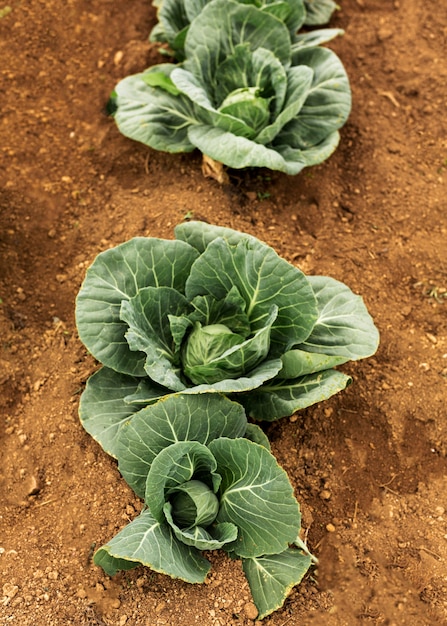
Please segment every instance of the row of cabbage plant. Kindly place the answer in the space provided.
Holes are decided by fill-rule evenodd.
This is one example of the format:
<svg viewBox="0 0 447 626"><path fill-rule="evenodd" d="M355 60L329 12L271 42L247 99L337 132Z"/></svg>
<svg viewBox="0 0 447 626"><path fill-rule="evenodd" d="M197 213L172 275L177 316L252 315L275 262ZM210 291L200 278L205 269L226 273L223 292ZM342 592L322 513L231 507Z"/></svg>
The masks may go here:
<svg viewBox="0 0 447 626"><path fill-rule="evenodd" d="M80 403L80 418L85 429L117 462L121 475L144 503L142 513L95 553L94 561L110 575L142 565L191 583L204 582L211 565L202 552L220 548L241 562L261 619L281 606L295 584L299 583L313 561L302 540L300 510L288 476L275 460L262 425L326 399L345 388L352 380L336 366L374 354L380 337L362 299L342 283L325 276L307 276L254 236L192 220L176 227L174 240L138 237L99 254L88 270L77 298L76 318L79 335L88 350L103 366L89 378Z"/></svg>

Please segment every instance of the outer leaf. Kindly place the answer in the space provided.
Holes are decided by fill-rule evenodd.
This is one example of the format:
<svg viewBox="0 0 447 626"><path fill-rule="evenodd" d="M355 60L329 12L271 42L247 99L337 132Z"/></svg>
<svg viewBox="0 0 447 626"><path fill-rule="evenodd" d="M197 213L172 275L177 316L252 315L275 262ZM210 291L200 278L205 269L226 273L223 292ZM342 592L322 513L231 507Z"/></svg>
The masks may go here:
<svg viewBox="0 0 447 626"><path fill-rule="evenodd" d="M329 28L325 29L321 29L300 34L295 36L293 40L292 51L292 55L299 49L318 46L328 42L335 38L344 34L344 30L336 28Z"/></svg>
<svg viewBox="0 0 447 626"><path fill-rule="evenodd" d="M285 379L291 379L296 378L331 368L346 362L349 358L341 356L329 356L325 354L312 353L301 350L292 350L285 353L282 357L283 368L278 375L278 378Z"/></svg>
<svg viewBox="0 0 447 626"><path fill-rule="evenodd" d="M191 152L194 148L187 137L187 130L190 125L197 123L195 108L189 99L182 95L174 95L162 88L148 85L144 78L152 73L163 73L169 78L175 64L160 64L152 67L141 74L129 76L119 82L115 89L117 96L117 111L115 115L115 120L121 133L126 136L158 150L169 152Z"/></svg>
<svg viewBox="0 0 447 626"><path fill-rule="evenodd" d="M189 300L196 296L209 294L220 300L235 285L247 304L246 310L253 332L264 326L272 305L278 306L278 316L272 328L271 334L272 354L282 354L288 346L302 342L297 337L307 338L316 320L316 313L314 296L306 277L300 270L279 257L273 249L257 240L242 239L234 248L225 239L216 239L210 243L205 251L193 266L186 285L186 295Z"/></svg>
<svg viewBox="0 0 447 626"><path fill-rule="evenodd" d="M328 277L313 276L309 279L317 299L319 315L311 334L299 348L311 352L315 352L344 357L351 360L355 360L367 357L375 353L379 343L379 333L361 297L353 293L345 284Z"/></svg>
<svg viewBox="0 0 447 626"><path fill-rule="evenodd" d="M269 451L271 451L270 443L268 438L262 429L257 424L249 423L248 422L246 431L244 437L249 440L261 445Z"/></svg>
<svg viewBox="0 0 447 626"><path fill-rule="evenodd" d="M95 553L94 562L102 567L109 575L113 575L120 569L130 569L139 564L146 566L157 572L192 583L199 583L204 581L210 568L210 563L202 557L199 551L178 541L167 523L161 524L156 521L148 509L146 509L110 541ZM126 561L130 566L122 568Z"/></svg>
<svg viewBox="0 0 447 626"><path fill-rule="evenodd" d="M311 564L311 558L295 549L288 548L281 554L265 556L249 559L242 559L242 566L248 581L254 602L259 612L258 619L262 619L282 606L286 598L294 586L300 583Z"/></svg>
<svg viewBox="0 0 447 626"><path fill-rule="evenodd" d="M143 409L130 420L121 431L117 445L117 452L119 460L119 469L126 481L140 497L144 497L147 477L154 458L165 448L178 441L196 441L206 445L217 437L243 437L247 424L244 411L241 405L217 394L202 394L200 395L171 395L152 406Z"/></svg>
<svg viewBox="0 0 447 626"><path fill-rule="evenodd" d="M166 91L172 95L176 96L180 95L180 91L176 88L171 78L165 73L161 71L157 72L152 70L152 72L143 74L143 79L146 84L152 87L159 87Z"/></svg>
<svg viewBox="0 0 447 626"><path fill-rule="evenodd" d="M135 392L125 395L124 400L125 404L139 405L139 409L140 409L161 399L171 394L171 391L158 385L153 381L147 377L138 379L139 383L135 391Z"/></svg>
<svg viewBox="0 0 447 626"><path fill-rule="evenodd" d="M122 424L126 421L142 407L135 405L129 405L125 400L126 395L135 393L139 385L140 379L118 373L108 368L103 367L89 378L80 400L79 413L81 422L86 431L102 446L105 451L113 457L117 456L116 446L118 432ZM152 389L153 397L147 394L145 404L152 402L165 394L160 389Z"/></svg>
<svg viewBox="0 0 447 626"><path fill-rule="evenodd" d="M129 328L125 336L131 350L145 352L147 356L144 367L149 377L157 383L169 389L180 391L186 387L181 378L180 357L176 353L176 348L171 332L169 316L180 316L188 311L188 302L182 294L170 287L148 287L140 290L136 296L122 303L120 314L121 319L127 324Z"/></svg>
<svg viewBox="0 0 447 626"><path fill-rule="evenodd" d="M157 14L157 16L162 27L165 38L164 40L172 44L178 35L185 27L189 26L190 20L187 14L184 0L163 0Z"/></svg>
<svg viewBox="0 0 447 626"><path fill-rule="evenodd" d="M161 4L158 13L158 18L160 21L152 30L150 36L150 41L155 41L168 42L173 49L177 60L183 60L184 56L184 44L187 32L190 24L193 20L202 10L209 0L164 0Z"/></svg>
<svg viewBox="0 0 447 626"><path fill-rule="evenodd" d="M297 536L300 526L300 516L298 504L294 497L292 488L285 472L277 463L275 459L264 447L245 439L232 439L220 438L211 442L208 447L217 462L217 470L222 478L219 494L221 506L217 518L217 522L232 522L239 528L238 541L228 545L224 548L242 557L251 557L282 552Z"/></svg>
<svg viewBox="0 0 447 626"><path fill-rule="evenodd" d="M311 166L319 164L326 160L335 150L339 144L340 136L337 130L328 136L322 141L318 145L307 148L294 148L287 145L280 145L280 141L293 141L293 136L287 136L281 131L274 140L274 148L284 159L284 161L294 167L302 169Z"/></svg>
<svg viewBox="0 0 447 626"><path fill-rule="evenodd" d="M333 395L346 388L351 381L350 377L336 370L330 369L291 380L276 380L240 397L239 400L245 408L248 415L257 420L274 421L282 417L289 416L297 411L327 399Z"/></svg>
<svg viewBox="0 0 447 626"><path fill-rule="evenodd" d="M292 34L296 32L303 24L306 17L306 13L303 0L286 0L283 2L276 0L264 0L260 5L263 10L269 12L273 15L277 16L280 20L284 22Z"/></svg>
<svg viewBox="0 0 447 626"><path fill-rule="evenodd" d="M131 240L99 254L88 270L76 300L76 323L81 340L94 357L108 367L125 374L141 376L145 375L144 364L145 358L144 354L131 351L124 336L128 326L120 318L121 302L135 296L141 288L149 286L168 286L182 292L192 264L198 255L195 249L183 242L139 237Z"/></svg>
<svg viewBox="0 0 447 626"><path fill-rule="evenodd" d="M248 240L252 242L260 242L260 240L253 236L227 227L218 226L195 220L181 223L174 228L175 238L184 241L195 248L201 254L205 251L206 247L213 241L218 238L224 238L231 245L236 245L243 240Z"/></svg>
<svg viewBox="0 0 447 626"><path fill-rule="evenodd" d="M306 11L305 25L320 25L329 22L333 12L338 8L336 3L332 0L304 0Z"/></svg>
<svg viewBox="0 0 447 626"><path fill-rule="evenodd" d="M159 22L155 24L155 25L151 31L149 37L149 41L152 42L165 42L167 41L167 37L162 24Z"/></svg>
<svg viewBox="0 0 447 626"><path fill-rule="evenodd" d="M172 47L175 52L175 56L178 61L184 60L184 47L187 34L189 29L189 25L182 30L180 31L172 42Z"/></svg>
<svg viewBox="0 0 447 626"><path fill-rule="evenodd" d="M183 0L185 5L185 10L188 18L191 23L201 12L209 0Z"/></svg>
<svg viewBox="0 0 447 626"><path fill-rule="evenodd" d="M298 173L309 164L300 154L293 153L282 155L276 147L270 148L251 140L209 125L202 124L188 127L188 137L191 143L203 153L215 160L235 169L240 169L248 167L264 167L293 175Z"/></svg>
<svg viewBox="0 0 447 626"><path fill-rule="evenodd" d="M313 82L307 98L297 117L287 124L275 140L275 145L283 144L295 148L305 149L317 145L344 124L349 115L351 107L351 95L348 77L343 65L337 55L328 49L320 47L299 49L293 53L293 66L305 65L311 68L314 72Z"/></svg>

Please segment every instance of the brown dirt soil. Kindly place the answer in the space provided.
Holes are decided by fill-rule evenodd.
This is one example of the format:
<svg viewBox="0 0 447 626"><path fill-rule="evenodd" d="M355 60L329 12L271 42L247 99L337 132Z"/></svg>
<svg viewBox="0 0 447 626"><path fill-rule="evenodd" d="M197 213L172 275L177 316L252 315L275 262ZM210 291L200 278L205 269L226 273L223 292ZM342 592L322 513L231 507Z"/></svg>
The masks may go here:
<svg viewBox="0 0 447 626"><path fill-rule="evenodd" d="M354 106L339 148L328 161L295 177L264 171L239 173L226 188L201 176L199 154L180 156L157 153L122 137L104 110L108 95L119 79L161 59L146 41L156 15L148 0L27 0L10 0L11 12L0 19L1 80L0 261L0 592L0 624L153 626L161 624L219 626L252 624L249 591L238 563L219 553L212 555L213 569L206 585L193 586L141 568L111 580L91 562L91 553L134 517L141 505L120 477L115 464L83 430L76 414L81 389L96 366L76 337L73 302L88 266L99 252L138 234L173 238L173 228L186 214L255 234L308 273L329 275L341 280L363 296L381 332L381 347L375 357L342 367L355 381L345 392L268 428L275 454L289 474L302 507L308 543L321 562L290 595L283 608L262 622L268 626L381 624L415 626L447 624L447 245L446 198L447 176L447 4L433 0L346 0L331 24L347 32L331 45L343 60L351 80Z"/></svg>

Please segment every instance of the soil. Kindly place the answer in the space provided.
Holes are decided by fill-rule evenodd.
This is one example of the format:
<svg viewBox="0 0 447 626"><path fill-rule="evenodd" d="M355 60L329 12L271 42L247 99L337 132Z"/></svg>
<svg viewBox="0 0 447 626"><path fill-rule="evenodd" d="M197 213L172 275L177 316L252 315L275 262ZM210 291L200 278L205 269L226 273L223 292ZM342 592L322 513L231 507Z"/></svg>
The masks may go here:
<svg viewBox="0 0 447 626"><path fill-rule="evenodd" d="M254 624L253 604L240 565L219 552L211 555L213 570L205 585L193 586L141 568L111 579L90 561L94 548L109 540L142 506L120 477L115 464L83 429L76 414L81 390L96 365L77 338L73 304L86 269L99 252L137 235L173 238L173 227L188 215L255 234L309 274L331 275L362 295L381 332L381 345L375 357L341 367L355 379L345 392L267 428L275 454L289 475L302 506L307 542L321 562L290 595L283 608L264 620L267 626L352 626L356 624L412 625L447 624L447 202L447 60L447 4L433 0L345 0L330 26L345 28L345 35L330 44L346 66L353 90L353 110L337 150L327 162L293 177L262 170L231 172L231 183L223 186L202 176L200 154L174 155L158 153L122 137L104 109L110 92L120 78L163 60L146 38L157 17L148 0L27 0L9 0L10 13L0 6L1 96L0 243L0 624L5 625L214 626Z"/></svg>

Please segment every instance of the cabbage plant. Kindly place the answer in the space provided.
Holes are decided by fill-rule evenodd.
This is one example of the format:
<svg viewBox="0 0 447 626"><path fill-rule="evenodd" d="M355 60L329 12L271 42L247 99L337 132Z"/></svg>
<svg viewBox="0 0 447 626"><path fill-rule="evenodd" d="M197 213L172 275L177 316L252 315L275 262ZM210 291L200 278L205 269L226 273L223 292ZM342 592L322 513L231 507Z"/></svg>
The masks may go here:
<svg viewBox="0 0 447 626"><path fill-rule="evenodd" d="M204 156L232 168L264 167L295 175L305 167L322 163L335 150L339 141L339 131L350 113L351 99L349 83L344 67L334 52L315 44L328 38L314 33L305 34L292 44L289 27L269 11L232 0L213 0L204 6L187 30L184 45L185 60L179 66L172 63L156 65L139 74L127 77L117 85L114 93L115 119L122 134L156 149L174 153L200 150Z"/></svg>
<svg viewBox="0 0 447 626"><path fill-rule="evenodd" d="M90 377L81 398L80 415L84 427L110 453L117 457L114 442L120 425L145 406L153 404L173 394L176 399L189 394L222 393L243 405L250 417L260 421L273 421L328 398L346 387L351 381L350 376L336 369L338 365L372 355L378 347L378 332L360 296L355 295L346 285L329 277L307 276L299 269L278 256L272 248L252 236L227 228L192 221L176 226L174 240L137 237L99 254L89 269L77 297L76 318L79 335L87 349L104 366Z"/></svg>
<svg viewBox="0 0 447 626"><path fill-rule="evenodd" d="M128 570L140 565L191 583L203 583L210 569L210 563L201 552L218 549L225 550L230 556L241 560L260 619L281 606L293 586L299 583L311 564L311 555L293 546L300 545L300 511L289 480L270 452L265 437L261 444L244 437L249 427L242 407L217 393L203 395L172 397L136 412L117 432L117 451L120 470L127 482L144 501L144 508L138 516L95 554L94 562L112 576L119 570Z"/></svg>
<svg viewBox="0 0 447 626"><path fill-rule="evenodd" d="M210 0L165 0L155 3L158 7L157 16L159 21L151 31L150 41L168 43L172 54L179 60L184 60L185 56L184 46L187 33L190 25L197 17ZM297 43L304 39L304 34L297 35L300 28L305 25L320 25L328 23L336 5L330 0L237 0L242 4L251 4L261 10L274 16L280 20L287 26L292 42ZM320 42L327 41L343 31L335 29L317 31Z"/></svg>

